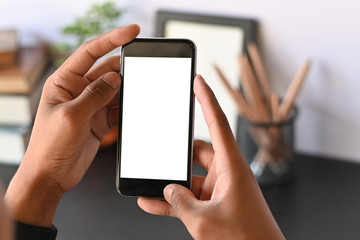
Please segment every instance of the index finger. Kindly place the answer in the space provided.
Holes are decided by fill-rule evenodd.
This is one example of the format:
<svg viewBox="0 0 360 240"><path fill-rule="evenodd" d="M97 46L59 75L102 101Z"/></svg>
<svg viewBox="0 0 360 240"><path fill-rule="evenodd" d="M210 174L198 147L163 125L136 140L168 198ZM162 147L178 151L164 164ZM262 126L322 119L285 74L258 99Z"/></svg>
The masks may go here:
<svg viewBox="0 0 360 240"><path fill-rule="evenodd" d="M214 94L210 88L202 77L198 75L195 79L194 86L194 91L197 98L201 106L204 117L208 127L213 147L215 152L223 152L232 149L237 148L237 144L234 137L226 117L221 108Z"/></svg>
<svg viewBox="0 0 360 240"><path fill-rule="evenodd" d="M131 41L139 34L140 30L139 26L135 24L131 25L117 28L107 33L85 43L80 46L65 62L59 69L61 72L74 74L79 76L83 76L92 66L98 59L108 53L112 50L125 44Z"/></svg>

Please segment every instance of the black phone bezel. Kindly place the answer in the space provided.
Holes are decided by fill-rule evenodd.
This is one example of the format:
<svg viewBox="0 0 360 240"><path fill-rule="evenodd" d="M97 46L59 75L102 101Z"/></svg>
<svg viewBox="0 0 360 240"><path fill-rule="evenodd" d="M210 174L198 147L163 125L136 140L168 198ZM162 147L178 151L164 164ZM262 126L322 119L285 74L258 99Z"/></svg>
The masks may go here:
<svg viewBox="0 0 360 240"><path fill-rule="evenodd" d="M185 39L152 38L136 38L131 42L123 46L121 50L121 67L122 87L120 88L119 117L119 131L117 147L117 167L116 186L118 191L121 195L130 196L163 197L163 190L168 184L175 183L186 187L190 189L191 185L192 165L193 143L194 121L194 105L195 97L193 91L194 78L196 74L196 46L191 40ZM191 84L190 90L189 123L188 159L187 176L187 181L169 180L149 179L127 178L120 178L121 162L121 148L122 126L123 104L122 106L123 92L123 86L126 85L126 79L124 75L124 67L126 63L125 58L126 56L141 57L184 57L192 59L191 74L190 78Z"/></svg>

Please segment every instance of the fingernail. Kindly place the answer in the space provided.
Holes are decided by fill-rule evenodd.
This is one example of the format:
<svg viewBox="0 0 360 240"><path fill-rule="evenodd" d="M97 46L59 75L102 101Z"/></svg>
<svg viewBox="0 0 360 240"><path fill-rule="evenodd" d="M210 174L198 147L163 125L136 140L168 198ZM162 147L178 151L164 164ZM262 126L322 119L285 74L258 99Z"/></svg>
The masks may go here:
<svg viewBox="0 0 360 240"><path fill-rule="evenodd" d="M168 185L164 188L164 195L165 199L166 199L170 200L173 192L173 188L172 184Z"/></svg>
<svg viewBox="0 0 360 240"><path fill-rule="evenodd" d="M119 88L121 83L120 78L118 74L114 72L110 72L112 73L106 73L103 77L103 81L104 81L115 90Z"/></svg>
<svg viewBox="0 0 360 240"><path fill-rule="evenodd" d="M204 81L202 82L206 83L205 79L201 76L203 75L197 74L196 77L200 79L198 80Z"/></svg>

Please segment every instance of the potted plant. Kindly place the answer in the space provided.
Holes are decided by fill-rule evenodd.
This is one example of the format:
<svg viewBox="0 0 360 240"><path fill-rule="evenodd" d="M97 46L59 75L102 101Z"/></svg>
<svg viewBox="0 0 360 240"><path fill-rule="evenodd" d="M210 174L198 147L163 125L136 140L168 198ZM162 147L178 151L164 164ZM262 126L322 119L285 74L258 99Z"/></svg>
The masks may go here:
<svg viewBox="0 0 360 240"><path fill-rule="evenodd" d="M104 33L116 27L119 19L123 14L124 10L117 7L115 3L110 1L100 4L95 4L91 6L82 16L75 18L74 22L68 25L64 26L61 30L63 36L67 37L68 41L55 44L52 48L53 58L55 66L59 66L83 43L88 40Z"/></svg>

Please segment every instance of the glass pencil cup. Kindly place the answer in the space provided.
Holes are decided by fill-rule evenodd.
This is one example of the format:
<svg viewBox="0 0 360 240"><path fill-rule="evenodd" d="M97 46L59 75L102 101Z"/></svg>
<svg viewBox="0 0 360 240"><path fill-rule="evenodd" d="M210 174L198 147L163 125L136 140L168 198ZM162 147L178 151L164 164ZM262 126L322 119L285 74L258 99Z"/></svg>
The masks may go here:
<svg viewBox="0 0 360 240"><path fill-rule="evenodd" d="M248 162L252 171L260 186L271 185L279 185L290 181L294 178L293 159L294 137L294 124L297 114L296 108L294 108L286 121L279 123L267 123L265 124L253 122L241 116L238 119L237 142L244 156Z"/></svg>

